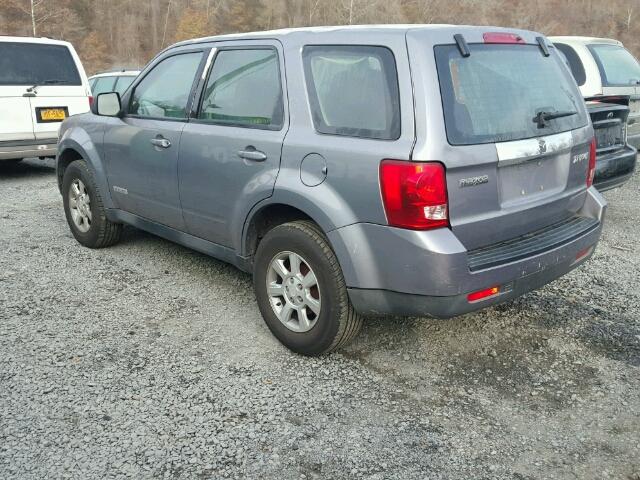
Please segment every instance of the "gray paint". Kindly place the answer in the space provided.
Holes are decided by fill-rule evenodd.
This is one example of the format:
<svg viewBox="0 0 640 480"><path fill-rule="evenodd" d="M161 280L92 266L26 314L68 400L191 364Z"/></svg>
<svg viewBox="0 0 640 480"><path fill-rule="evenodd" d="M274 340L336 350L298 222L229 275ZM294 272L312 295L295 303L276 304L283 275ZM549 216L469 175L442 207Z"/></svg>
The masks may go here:
<svg viewBox="0 0 640 480"><path fill-rule="evenodd" d="M250 221L266 207L283 204L297 208L316 221L328 237L336 253L356 307L364 312L381 311L406 313L397 301L400 295L411 295L418 312L449 315L485 306L461 300L467 292L501 283L517 284L522 292L559 276L571 268L576 252L597 242L602 227L563 246L531 258L472 273L467 262L467 250L513 238L576 214L602 220L606 205L595 189L585 190L586 162L565 165L567 160L586 151L593 133L590 125L564 135L564 145L543 156L534 151L518 153L518 168L541 168L548 176L515 175L513 162L502 162L495 144L455 147L447 144L433 51L434 44L453 43L453 33L462 33L470 43L481 41L483 31L514 31L533 44L537 33L489 27L415 26L316 28L209 38L181 43L159 54L141 74L122 99L125 105L136 85L161 59L180 51L202 50L205 54L192 91L193 105L197 104L207 71L220 48L255 46L275 47L279 53L285 107L284 124L280 131L215 125L194 121L165 121L85 115L65 121L60 151L76 149L90 163L111 219L128 223L232 263L247 271L252 267L247 237ZM401 137L391 141L318 134L313 125L305 85L301 53L304 46L316 44L384 45L393 51L398 72L401 119ZM452 229L416 231L388 227L377 178L381 159L407 160L436 160L446 165ZM236 153L251 147L266 154L265 161L247 160ZM551 188L519 197L516 192L536 188L531 177ZM172 147L164 149L150 143L160 135L170 141ZM558 182L556 173L563 173L567 181Z"/></svg>

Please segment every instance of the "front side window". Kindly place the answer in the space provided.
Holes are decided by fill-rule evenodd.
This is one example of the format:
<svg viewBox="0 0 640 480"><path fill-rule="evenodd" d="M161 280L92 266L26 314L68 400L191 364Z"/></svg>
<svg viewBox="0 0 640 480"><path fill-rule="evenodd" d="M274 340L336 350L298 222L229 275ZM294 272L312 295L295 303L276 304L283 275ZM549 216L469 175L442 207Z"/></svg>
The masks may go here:
<svg viewBox="0 0 640 480"><path fill-rule="evenodd" d="M92 87L92 93L94 97L102 93L114 91L115 77L111 76L107 76L101 77L96 78Z"/></svg>
<svg viewBox="0 0 640 480"><path fill-rule="evenodd" d="M367 46L306 46L303 51L303 58L307 88L309 95L313 120L316 129L319 133L388 140L397 139L400 135L400 115L398 82L395 60L391 51L385 47Z"/></svg>
<svg viewBox="0 0 640 480"><path fill-rule="evenodd" d="M283 108L282 90L277 52L273 49L239 49L237 50L222 50L217 54L203 94L201 106L198 116L200 120L216 124L259 128L278 129L283 125Z"/></svg>
<svg viewBox="0 0 640 480"><path fill-rule="evenodd" d="M197 71L202 58L203 52L195 52L175 55L167 58L156 65L135 88L131 100L129 111L131 115L154 118L186 119L189 98Z"/></svg>
<svg viewBox="0 0 640 480"><path fill-rule="evenodd" d="M82 84L78 70L69 49L63 45L57 45L33 43L5 42L0 42L0 85L18 85L22 86L45 85L71 85L78 86Z"/></svg>
<svg viewBox="0 0 640 480"><path fill-rule="evenodd" d="M583 100L575 82L558 53L552 49L549 58L543 55L538 45L469 44L471 55L465 58L461 55L456 45L443 45L434 47L448 140L451 145L465 145L511 141L559 133L586 126L588 119ZM541 116L549 119L541 121Z"/></svg>
<svg viewBox="0 0 640 480"><path fill-rule="evenodd" d="M618 45L608 44L594 44L588 46L594 57L599 68L604 86L616 86L637 85L640 81L640 66L632 54L623 47Z"/></svg>

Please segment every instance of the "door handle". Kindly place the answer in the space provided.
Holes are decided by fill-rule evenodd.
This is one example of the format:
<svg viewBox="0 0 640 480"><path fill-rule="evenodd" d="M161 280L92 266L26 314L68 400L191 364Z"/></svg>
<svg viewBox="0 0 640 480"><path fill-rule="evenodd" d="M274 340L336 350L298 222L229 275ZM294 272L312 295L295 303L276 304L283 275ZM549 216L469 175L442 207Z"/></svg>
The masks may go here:
<svg viewBox="0 0 640 480"><path fill-rule="evenodd" d="M165 149L170 147L171 143L168 139L164 138L155 138L150 140L150 143L156 147L165 148Z"/></svg>
<svg viewBox="0 0 640 480"><path fill-rule="evenodd" d="M259 162L265 161L267 158L266 154L252 147L246 147L246 149L238 151L237 153L239 157L248 160Z"/></svg>

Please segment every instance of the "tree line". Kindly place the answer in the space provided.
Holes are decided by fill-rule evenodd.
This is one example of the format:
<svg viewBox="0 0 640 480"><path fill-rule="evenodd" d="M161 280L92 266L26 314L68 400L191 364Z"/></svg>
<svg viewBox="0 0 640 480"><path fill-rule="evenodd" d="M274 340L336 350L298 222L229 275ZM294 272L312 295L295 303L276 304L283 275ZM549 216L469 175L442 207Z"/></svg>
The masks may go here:
<svg viewBox="0 0 640 480"><path fill-rule="evenodd" d="M114 68L141 67L163 48L177 41L191 38L228 33L302 26L389 23L441 23L507 26L536 30L549 35L580 35L618 38L634 53L640 53L640 0L254 0L0 0L0 35L43 36L71 41L78 51L88 73Z"/></svg>

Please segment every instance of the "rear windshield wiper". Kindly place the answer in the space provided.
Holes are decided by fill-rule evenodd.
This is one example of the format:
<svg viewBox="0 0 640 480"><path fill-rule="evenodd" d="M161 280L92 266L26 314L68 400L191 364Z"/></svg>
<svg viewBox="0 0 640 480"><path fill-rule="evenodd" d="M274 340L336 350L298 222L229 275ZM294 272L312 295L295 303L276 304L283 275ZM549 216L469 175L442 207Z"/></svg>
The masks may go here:
<svg viewBox="0 0 640 480"><path fill-rule="evenodd" d="M540 111L533 117L532 121L537 124L538 128L542 128L546 127L546 122L550 120L576 115L579 112L575 111L564 111L550 112Z"/></svg>
<svg viewBox="0 0 640 480"><path fill-rule="evenodd" d="M69 83L65 80L57 79L48 79L43 82L44 85L51 84L62 84Z"/></svg>

